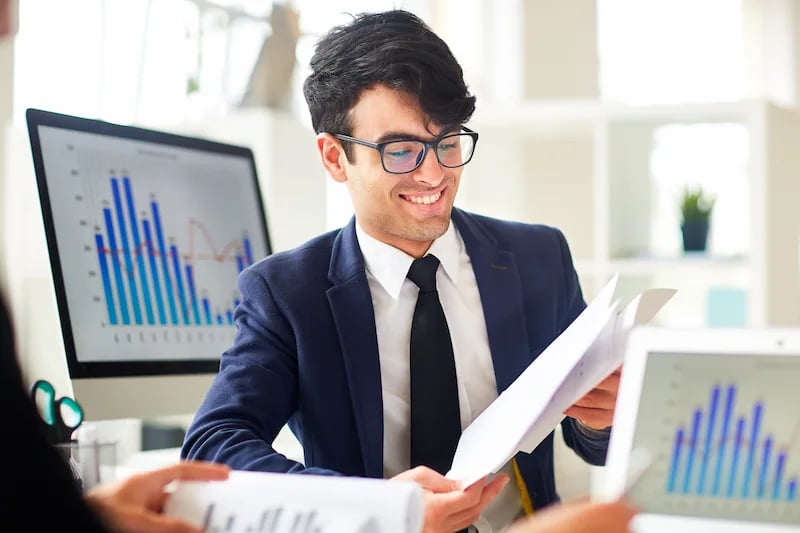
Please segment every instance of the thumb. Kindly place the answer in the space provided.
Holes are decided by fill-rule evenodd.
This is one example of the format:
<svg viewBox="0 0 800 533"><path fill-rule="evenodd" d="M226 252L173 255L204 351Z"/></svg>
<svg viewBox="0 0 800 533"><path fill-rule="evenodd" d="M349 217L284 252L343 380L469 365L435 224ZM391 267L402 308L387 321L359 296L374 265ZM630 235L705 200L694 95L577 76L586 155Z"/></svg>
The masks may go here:
<svg viewBox="0 0 800 533"><path fill-rule="evenodd" d="M425 466L419 466L401 473L390 479L404 481L413 481L421 485L422 488L436 493L452 492L463 489L460 481L446 478L439 473Z"/></svg>

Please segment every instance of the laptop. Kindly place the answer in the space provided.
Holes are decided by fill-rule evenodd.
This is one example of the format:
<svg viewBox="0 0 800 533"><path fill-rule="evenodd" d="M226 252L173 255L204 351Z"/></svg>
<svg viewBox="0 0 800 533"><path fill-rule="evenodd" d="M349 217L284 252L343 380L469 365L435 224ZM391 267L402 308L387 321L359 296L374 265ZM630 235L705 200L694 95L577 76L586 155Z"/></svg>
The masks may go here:
<svg viewBox="0 0 800 533"><path fill-rule="evenodd" d="M800 342L800 329L746 329L714 328L674 329L652 326L639 326L629 336L603 482L598 484L594 496L607 501L624 496L641 511L630 527L634 533L690 532L761 533L800 532Z"/></svg>

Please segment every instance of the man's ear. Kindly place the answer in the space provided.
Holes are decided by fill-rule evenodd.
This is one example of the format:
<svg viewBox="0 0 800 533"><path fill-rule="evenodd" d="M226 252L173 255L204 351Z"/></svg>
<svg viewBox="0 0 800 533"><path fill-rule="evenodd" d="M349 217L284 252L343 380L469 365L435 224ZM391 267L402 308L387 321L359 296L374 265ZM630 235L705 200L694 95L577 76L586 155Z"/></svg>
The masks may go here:
<svg viewBox="0 0 800 533"><path fill-rule="evenodd" d="M326 171L333 180L342 183L347 181L347 175L345 171L346 155L340 142L332 135L328 133L319 133L317 136L317 147L321 157L322 163Z"/></svg>

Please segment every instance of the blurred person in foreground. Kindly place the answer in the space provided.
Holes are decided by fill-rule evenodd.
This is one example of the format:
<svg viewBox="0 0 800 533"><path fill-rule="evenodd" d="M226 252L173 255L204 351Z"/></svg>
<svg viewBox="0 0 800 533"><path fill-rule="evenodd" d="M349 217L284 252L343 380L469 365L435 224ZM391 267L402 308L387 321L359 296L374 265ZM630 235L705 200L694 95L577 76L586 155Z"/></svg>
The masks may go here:
<svg viewBox="0 0 800 533"><path fill-rule="evenodd" d="M0 444L0 455L6 459L0 486L0 529L7 531L49 531L74 530L84 532L188 533L203 531L183 521L165 516L162 511L168 494L166 488L172 482L178 480L220 480L228 478L229 467L201 462L185 462L132 475L118 482L98 486L82 495L67 465L42 432L36 408L26 391L15 354L15 344L11 326L12 322L4 301L0 297L0 403L2 407L4 432Z"/></svg>

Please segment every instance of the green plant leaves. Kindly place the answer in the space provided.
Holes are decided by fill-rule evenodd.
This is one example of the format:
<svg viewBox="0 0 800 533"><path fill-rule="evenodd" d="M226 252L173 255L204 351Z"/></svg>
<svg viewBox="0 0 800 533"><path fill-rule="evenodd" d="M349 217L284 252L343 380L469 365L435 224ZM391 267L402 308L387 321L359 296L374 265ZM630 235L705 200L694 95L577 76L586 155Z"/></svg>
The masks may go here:
<svg viewBox="0 0 800 533"><path fill-rule="evenodd" d="M702 186L690 187L686 185L683 190L680 207L683 220L709 220L716 200L716 196L704 192Z"/></svg>

